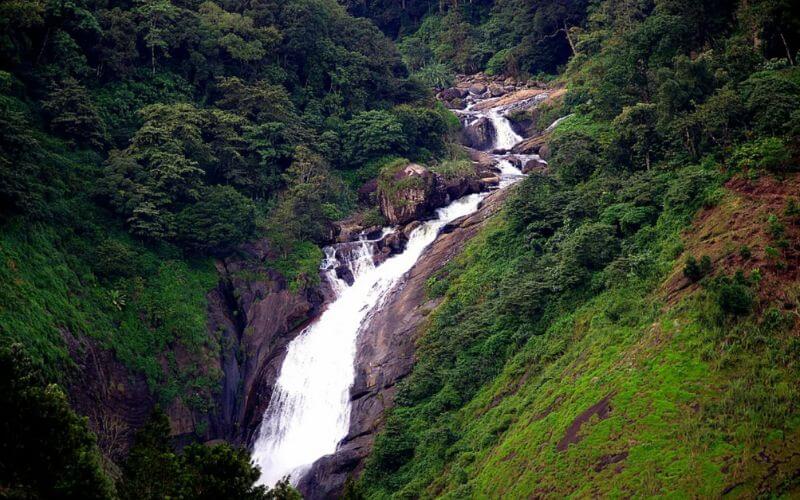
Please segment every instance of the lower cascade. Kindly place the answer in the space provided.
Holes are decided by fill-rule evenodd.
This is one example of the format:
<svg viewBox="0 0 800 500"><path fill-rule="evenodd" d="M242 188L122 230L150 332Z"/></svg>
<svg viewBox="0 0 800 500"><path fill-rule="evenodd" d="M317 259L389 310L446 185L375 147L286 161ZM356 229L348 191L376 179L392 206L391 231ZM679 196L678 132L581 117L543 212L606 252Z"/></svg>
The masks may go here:
<svg viewBox="0 0 800 500"><path fill-rule="evenodd" d="M290 343L270 404L265 413L253 451L253 459L262 470L261 483L271 485L288 475L296 482L308 467L317 459L336 450L337 445L347 434L350 415L349 391L355 375L356 340L371 311L380 306L387 293L415 263L445 224L476 211L486 192L464 197L437 211L437 217L422 224L411 233L405 250L376 267L372 258L375 241L365 240L352 243L357 248L328 247L322 267L336 294L336 298L316 321ZM337 277L334 268L342 263L348 266L355 280L351 286Z"/></svg>

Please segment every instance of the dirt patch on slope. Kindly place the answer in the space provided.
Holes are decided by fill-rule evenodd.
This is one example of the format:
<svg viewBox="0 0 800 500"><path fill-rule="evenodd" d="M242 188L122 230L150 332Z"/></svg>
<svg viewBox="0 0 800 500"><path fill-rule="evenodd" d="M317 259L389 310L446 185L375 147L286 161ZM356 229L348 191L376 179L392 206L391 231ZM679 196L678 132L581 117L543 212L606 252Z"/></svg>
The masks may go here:
<svg viewBox="0 0 800 500"><path fill-rule="evenodd" d="M762 308L771 305L779 305L788 310L796 310L797 298L791 290L800 277L800 216L786 213L790 200L798 201L800 194L800 174L789 174L780 179L767 175L755 180L736 177L725 184L727 192L725 199L718 205L700 212L691 228L684 233L685 250L672 274L661 288L669 304L675 304L685 295L697 289L700 285L690 282L683 274L684 264L690 255L698 259L707 254L713 262L713 274L732 274L739 269L749 273L758 268L762 276L756 290ZM783 237L776 237L771 230L770 216L775 216L784 229Z"/></svg>
<svg viewBox="0 0 800 500"><path fill-rule="evenodd" d="M586 410L576 417L567 429L565 434L556 446L557 450L562 452L567 450L570 444L576 444L584 438L580 434L581 427L595 415L601 420L607 419L613 409L610 402L615 393L612 392Z"/></svg>

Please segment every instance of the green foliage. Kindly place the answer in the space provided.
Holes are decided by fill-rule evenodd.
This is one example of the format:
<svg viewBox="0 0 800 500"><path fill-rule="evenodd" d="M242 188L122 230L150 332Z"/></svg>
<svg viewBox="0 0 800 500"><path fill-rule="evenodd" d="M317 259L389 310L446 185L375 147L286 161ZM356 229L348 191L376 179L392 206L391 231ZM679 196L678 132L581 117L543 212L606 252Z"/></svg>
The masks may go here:
<svg viewBox="0 0 800 500"><path fill-rule="evenodd" d="M738 146L731 156L731 164L737 168L742 169L754 170L765 169L771 171L780 171L786 169L789 165L791 161L791 154L785 143L781 138L773 137L766 137L747 142Z"/></svg>
<svg viewBox="0 0 800 500"><path fill-rule="evenodd" d="M282 276L287 280L289 289L294 292L298 292L304 288L319 284L319 265L323 258L323 254L319 247L310 242L304 241L302 242L296 242L293 247L283 253L281 256L270 263L270 267L281 273Z"/></svg>
<svg viewBox="0 0 800 500"><path fill-rule="evenodd" d="M98 148L102 148L106 142L106 127L88 93L74 78L66 78L63 82L57 84L43 102L42 106L49 116L49 125L56 132L79 144Z"/></svg>
<svg viewBox="0 0 800 500"><path fill-rule="evenodd" d="M363 164L392 153L405 151L408 143L403 130L403 124L397 116L387 111L375 111L361 112L347 123L344 138L343 152L350 165Z"/></svg>
<svg viewBox="0 0 800 500"><path fill-rule="evenodd" d="M551 146L553 150L552 164L559 179L563 182L569 184L576 184L587 180L598 166L600 159L600 150L596 141L591 137L581 132L568 132L561 133L553 139Z"/></svg>
<svg viewBox="0 0 800 500"><path fill-rule="evenodd" d="M194 498L199 499L210 499L228 498L300 500L299 494L284 480L270 490L263 486L255 486L261 472L252 464L248 451L225 444L209 446L194 444L188 446L179 454L174 451L170 442L169 421L165 413L157 408L146 425L137 434L136 439L123 468L123 475L120 486L120 498L126 499Z"/></svg>
<svg viewBox="0 0 800 500"><path fill-rule="evenodd" d="M754 296L749 281L745 278L743 273L739 271L733 277L725 276L718 277L712 285L712 289L716 297L717 302L721 310L726 314L736 316L742 316L751 312L754 302Z"/></svg>
<svg viewBox="0 0 800 500"><path fill-rule="evenodd" d="M4 496L11 498L33 498L100 499L111 498L114 493L113 484L103 470L101 456L94 437L88 428L86 419L78 416L72 410L62 389L56 384L45 384L41 374L18 344L0 349L0 398L3 410L0 419L0 430L3 436L0 451L0 485Z"/></svg>
<svg viewBox="0 0 800 500"><path fill-rule="evenodd" d="M176 229L178 241L187 248L200 253L213 253L222 254L226 253L253 236L255 227L255 207L251 200L242 195L230 186L211 186L201 190L199 201L183 209L176 217Z"/></svg>
<svg viewBox="0 0 800 500"><path fill-rule="evenodd" d="M688 257L683 269L683 275L691 281L696 282L711 273L713 269L711 260L709 256L703 255L699 261L693 256Z"/></svg>

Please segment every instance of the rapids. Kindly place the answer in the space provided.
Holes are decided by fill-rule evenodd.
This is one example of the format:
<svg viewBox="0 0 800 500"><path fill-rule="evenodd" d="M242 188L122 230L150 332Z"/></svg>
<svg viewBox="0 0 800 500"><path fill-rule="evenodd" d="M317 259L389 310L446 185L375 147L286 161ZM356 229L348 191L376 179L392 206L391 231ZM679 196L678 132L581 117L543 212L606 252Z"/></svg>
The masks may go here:
<svg viewBox="0 0 800 500"><path fill-rule="evenodd" d="M440 229L449 222L476 211L487 192L463 197L438 210L435 218L424 222L410 234L405 250L377 266L372 262L377 242L366 239L325 248L325 257L320 268L336 296L319 318L290 343L268 407L264 415L253 449L253 459L263 472L259 482L270 486L288 475L295 484L314 461L335 451L339 442L347 435L350 416L350 390L355 374L356 341L361 330L368 324L370 313L381 305L388 293L414 265L425 250L437 237ZM497 132L493 149L509 149L522 139L497 109L490 109L473 115L488 117ZM509 158L501 155L493 155L498 162L502 188L521 178L522 174ZM336 275L335 269L343 264L348 267L355 279L350 286ZM396 229L385 228L381 238Z"/></svg>

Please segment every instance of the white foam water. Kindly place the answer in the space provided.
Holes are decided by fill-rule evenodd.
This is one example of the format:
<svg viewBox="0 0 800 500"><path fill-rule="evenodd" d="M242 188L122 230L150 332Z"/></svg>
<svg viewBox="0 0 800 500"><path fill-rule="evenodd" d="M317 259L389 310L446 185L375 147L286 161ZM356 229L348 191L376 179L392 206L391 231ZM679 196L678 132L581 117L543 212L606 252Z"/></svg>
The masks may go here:
<svg viewBox="0 0 800 500"><path fill-rule="evenodd" d="M475 211L486 193L466 196L437 211L436 219L425 222L410 234L405 250L376 267L373 263L374 242L363 240L347 251L346 256L338 256L335 247L326 248L322 269L337 296L319 318L290 343L268 408L264 416L253 452L253 459L262 471L260 484L272 485L289 474L295 483L315 460L336 450L337 445L347 434L350 415L350 388L354 379L357 336L370 312L381 304L387 293L415 263L445 224ZM350 286L336 276L334 268L345 263L353 274L354 283Z"/></svg>

